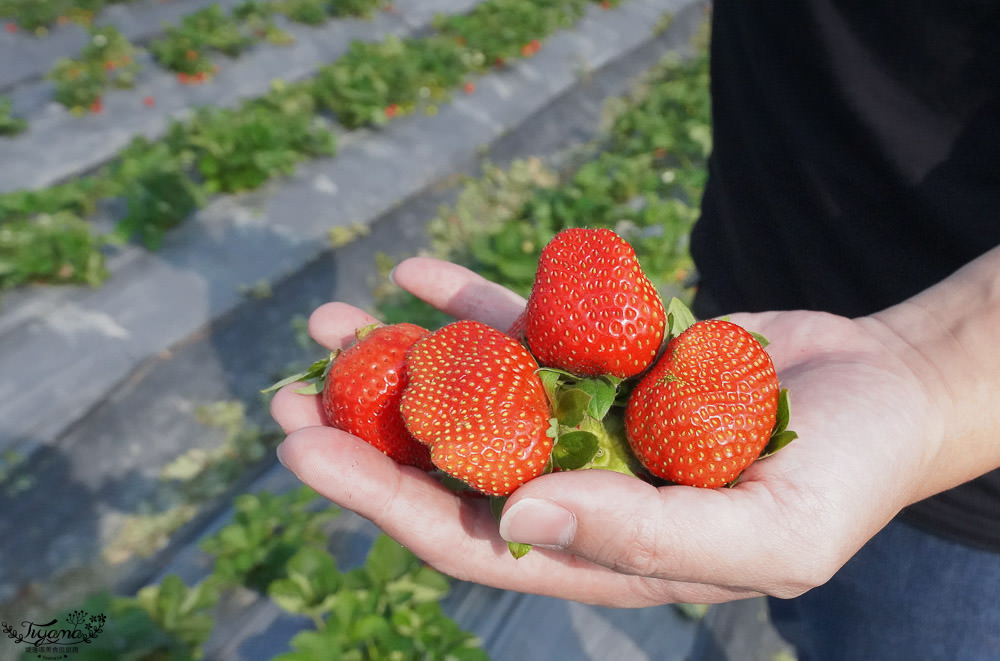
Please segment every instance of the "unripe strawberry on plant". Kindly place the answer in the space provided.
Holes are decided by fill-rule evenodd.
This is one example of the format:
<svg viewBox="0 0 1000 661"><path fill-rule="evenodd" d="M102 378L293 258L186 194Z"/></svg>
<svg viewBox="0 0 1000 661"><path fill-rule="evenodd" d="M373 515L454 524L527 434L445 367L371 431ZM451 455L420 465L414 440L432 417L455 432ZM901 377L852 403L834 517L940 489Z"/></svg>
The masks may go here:
<svg viewBox="0 0 1000 661"><path fill-rule="evenodd" d="M731 482L762 453L774 434L783 444L794 438L794 432L784 431L787 420L787 402L780 397L778 378L769 355L755 336L737 324L720 320L708 320L695 323L671 340L662 356L631 393L626 409L626 434L633 451L646 469L652 474L678 484L710 488L723 486ZM779 420L779 398L783 401L783 420Z"/></svg>
<svg viewBox="0 0 1000 661"><path fill-rule="evenodd" d="M446 325L415 344L408 355L409 383L403 394L401 409L409 432L429 447L434 465L480 492L494 496L504 496L545 471L552 451L553 439L549 436L550 414L546 393L537 374L538 365L526 349L514 339L480 322L465 320Z"/></svg>
<svg viewBox="0 0 1000 661"><path fill-rule="evenodd" d="M541 365L559 368L580 376L612 375L624 379L637 375L646 369L655 358L663 340L666 317L661 297L642 270L632 247L616 233L608 229L572 228L558 233L543 249L527 304L524 320L524 337L531 351Z"/></svg>
<svg viewBox="0 0 1000 661"><path fill-rule="evenodd" d="M305 372L283 380L270 389L275 389L289 383L301 380L311 381L313 385L300 391L320 394L324 414L329 425L357 436L400 463L428 470L433 469L428 448L414 438L407 430L399 407L402 394L408 382L407 353L414 344L430 332L410 322L383 326L373 325L358 329L356 341L345 350L332 352L328 358L316 362Z"/></svg>

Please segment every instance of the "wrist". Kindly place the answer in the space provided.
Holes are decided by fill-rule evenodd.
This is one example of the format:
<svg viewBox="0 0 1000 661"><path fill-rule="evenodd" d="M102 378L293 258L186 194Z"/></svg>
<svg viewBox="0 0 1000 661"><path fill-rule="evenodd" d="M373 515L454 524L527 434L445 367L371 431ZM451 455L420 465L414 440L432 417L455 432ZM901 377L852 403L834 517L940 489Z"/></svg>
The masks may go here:
<svg viewBox="0 0 1000 661"><path fill-rule="evenodd" d="M864 319L882 328L885 346L910 370L926 397L923 415L925 455L922 461L922 480L916 492L919 499L965 482L1000 466L1000 423L995 408L1000 398L1000 353L996 345L996 329L1000 323L1000 249L995 249L937 285L900 304Z"/></svg>

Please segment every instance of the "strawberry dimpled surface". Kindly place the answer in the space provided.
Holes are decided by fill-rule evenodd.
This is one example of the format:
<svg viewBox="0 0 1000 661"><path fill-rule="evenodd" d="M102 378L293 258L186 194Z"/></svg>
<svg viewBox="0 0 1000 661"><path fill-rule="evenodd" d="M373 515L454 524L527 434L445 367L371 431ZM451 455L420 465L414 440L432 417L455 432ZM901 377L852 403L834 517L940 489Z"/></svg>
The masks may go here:
<svg viewBox="0 0 1000 661"><path fill-rule="evenodd" d="M629 442L640 461L653 474L679 484L711 488L723 486L733 480L758 457L767 444L775 424L779 395L779 382L770 356L752 334L736 324L718 319L697 323L669 342L664 354L633 391L626 409L626 429Z"/></svg>
<svg viewBox="0 0 1000 661"><path fill-rule="evenodd" d="M632 246L610 229L572 228L559 232L543 249L525 313L525 337L533 353L542 365L560 368L581 376L613 375L622 378L629 378L645 370L654 360L664 336L666 315L659 293L643 272Z"/></svg>
<svg viewBox="0 0 1000 661"><path fill-rule="evenodd" d="M545 470L552 450L552 439L547 435L550 415L547 397L536 371L539 367L527 350L514 339L480 322L464 320L448 324L414 345L408 356L410 380L402 399L401 408L407 427L416 438L430 447L432 461L440 469L485 494L503 497Z"/></svg>
<svg viewBox="0 0 1000 661"><path fill-rule="evenodd" d="M368 329L352 346L337 355L331 364L321 396L323 409L329 423L333 426L358 436L398 462L428 470L433 469L427 449L409 434L399 411L399 403L408 378L405 360L406 353L415 342L430 332L409 322Z"/></svg>

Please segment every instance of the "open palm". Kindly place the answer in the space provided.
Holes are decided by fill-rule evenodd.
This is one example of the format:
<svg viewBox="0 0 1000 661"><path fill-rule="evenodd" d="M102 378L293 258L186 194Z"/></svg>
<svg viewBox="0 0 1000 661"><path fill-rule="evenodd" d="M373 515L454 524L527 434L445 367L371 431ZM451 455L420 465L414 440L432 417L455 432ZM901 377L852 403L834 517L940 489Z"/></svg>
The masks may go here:
<svg viewBox="0 0 1000 661"><path fill-rule="evenodd" d="M398 465L356 437L323 425L317 398L294 393L295 385L281 389L272 402L272 414L289 436L279 451L284 464L306 483L337 504L365 516L436 569L456 577L496 587L613 606L643 606L679 601L708 603L765 594L790 598L824 582L903 507L927 494L921 476L927 474L937 415L926 390L909 365L899 358L898 337L874 319L851 320L813 311L733 315L733 321L765 335L782 383L792 394L791 426L800 438L776 455L752 465L734 488L713 490L679 486L656 487L621 474L597 470L549 474L529 482L511 495L499 528L486 500L457 495L423 472ZM399 285L458 318L474 318L505 329L523 308L523 299L459 266L419 257L399 264L394 276ZM310 332L317 341L333 349L350 341L355 328L373 321L366 313L344 304L332 303L319 308L310 319ZM509 553L505 539L542 545L516 561Z"/></svg>

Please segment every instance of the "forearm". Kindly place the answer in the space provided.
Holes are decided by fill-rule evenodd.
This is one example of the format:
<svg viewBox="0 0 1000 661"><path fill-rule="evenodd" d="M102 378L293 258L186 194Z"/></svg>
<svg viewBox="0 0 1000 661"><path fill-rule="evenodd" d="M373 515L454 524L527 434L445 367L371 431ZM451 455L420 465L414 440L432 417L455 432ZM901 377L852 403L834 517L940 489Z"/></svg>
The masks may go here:
<svg viewBox="0 0 1000 661"><path fill-rule="evenodd" d="M883 324L897 339L890 346L911 368L928 392L932 408L931 422L925 440L924 474L913 499L922 498L959 484L1000 466L1000 250L999 246L970 263L945 280L908 300L870 317L867 321Z"/></svg>

